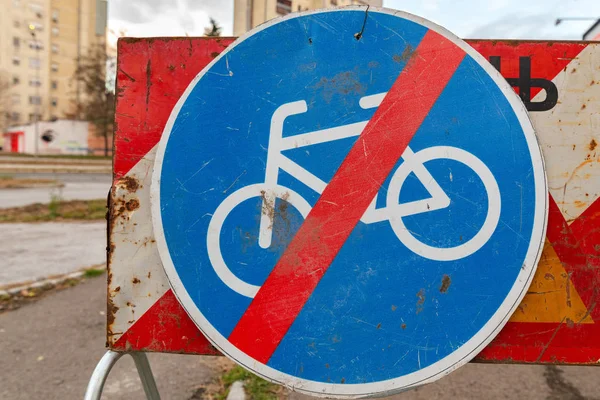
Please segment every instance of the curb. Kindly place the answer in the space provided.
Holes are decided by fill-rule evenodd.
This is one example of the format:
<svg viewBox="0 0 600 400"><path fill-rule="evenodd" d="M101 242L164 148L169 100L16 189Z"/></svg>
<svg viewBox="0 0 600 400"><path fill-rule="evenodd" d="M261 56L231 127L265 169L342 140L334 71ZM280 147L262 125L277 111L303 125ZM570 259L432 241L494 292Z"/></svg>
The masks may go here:
<svg viewBox="0 0 600 400"><path fill-rule="evenodd" d="M228 396L227 396L226 400L245 400L246 398L246 394L245 394L243 382L238 380L238 381L233 382L233 383L230 387Z"/></svg>
<svg viewBox="0 0 600 400"><path fill-rule="evenodd" d="M0 298L5 297L12 297L18 295L23 291L29 291L35 289L51 288L62 284L70 280L81 280L88 270L106 271L106 265L96 265L73 272L57 276L55 276L39 280L19 283L3 286L5 287L0 287Z"/></svg>

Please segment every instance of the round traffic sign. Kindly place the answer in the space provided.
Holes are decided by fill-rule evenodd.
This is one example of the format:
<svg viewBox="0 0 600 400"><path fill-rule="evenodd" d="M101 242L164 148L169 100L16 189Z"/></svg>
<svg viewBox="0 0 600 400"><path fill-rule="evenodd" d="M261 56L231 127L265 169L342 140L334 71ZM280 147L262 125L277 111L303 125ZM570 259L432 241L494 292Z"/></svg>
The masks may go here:
<svg viewBox="0 0 600 400"><path fill-rule="evenodd" d="M523 104L497 71L463 41L430 22L408 14L385 9L354 7L294 14L261 25L233 43L193 80L172 112L158 148L152 184L152 220L162 262L176 296L199 328L224 354L263 377L310 394L343 397L387 395L437 379L472 359L502 328L526 292L539 258L545 232L547 193L542 156Z"/></svg>

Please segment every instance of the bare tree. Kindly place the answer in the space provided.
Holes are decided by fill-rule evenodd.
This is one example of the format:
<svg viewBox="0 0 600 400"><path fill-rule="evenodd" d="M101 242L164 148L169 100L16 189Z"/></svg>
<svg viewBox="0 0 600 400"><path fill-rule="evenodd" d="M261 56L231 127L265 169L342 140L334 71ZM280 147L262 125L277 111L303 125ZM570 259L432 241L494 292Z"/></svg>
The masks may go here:
<svg viewBox="0 0 600 400"><path fill-rule="evenodd" d="M11 112L11 101L9 92L10 90L10 84L9 79L5 76L7 75L0 70L0 134L5 131L9 124Z"/></svg>
<svg viewBox="0 0 600 400"><path fill-rule="evenodd" d="M204 32L205 36L214 37L221 36L222 27L220 27L215 19L211 18L210 19L210 26L206 28L205 28Z"/></svg>
<svg viewBox="0 0 600 400"><path fill-rule="evenodd" d="M110 87L110 82L107 81L107 65L111 65L115 60L110 60L106 53L105 46L102 44L91 47L87 53L79 59L79 64L74 74L73 79L78 82L82 93L78 104L76 104L76 116L80 119L87 120L95 126L97 135L104 138L104 155L108 157L109 147L109 138L113 128L114 114L114 105L115 97L113 92Z"/></svg>

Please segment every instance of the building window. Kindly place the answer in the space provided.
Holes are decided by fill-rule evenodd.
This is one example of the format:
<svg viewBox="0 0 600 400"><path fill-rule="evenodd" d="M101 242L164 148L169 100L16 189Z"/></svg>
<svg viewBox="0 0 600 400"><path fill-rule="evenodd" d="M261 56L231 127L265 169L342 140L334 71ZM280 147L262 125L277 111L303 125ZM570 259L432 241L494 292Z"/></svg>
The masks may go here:
<svg viewBox="0 0 600 400"><path fill-rule="evenodd" d="M10 117L9 117L12 122L18 122L20 119L20 113L16 112L12 112L11 114L10 112Z"/></svg>
<svg viewBox="0 0 600 400"><path fill-rule="evenodd" d="M29 104L34 105L41 105L41 97L39 96L29 96Z"/></svg>
<svg viewBox="0 0 600 400"><path fill-rule="evenodd" d="M57 10L53 10L52 13L52 20L54 23L58 23L59 19L59 11Z"/></svg>
<svg viewBox="0 0 600 400"><path fill-rule="evenodd" d="M43 16L43 7L39 4L30 3L29 6L30 10L39 18L42 18Z"/></svg>
<svg viewBox="0 0 600 400"><path fill-rule="evenodd" d="M53 107L57 107L58 101L58 99L56 98L52 98L51 103L51 104Z"/></svg>
<svg viewBox="0 0 600 400"><path fill-rule="evenodd" d="M59 34L59 29L58 27L54 27L53 26L52 31L53 36L58 36Z"/></svg>
<svg viewBox="0 0 600 400"><path fill-rule="evenodd" d="M30 113L29 116L29 121L32 122L40 121L41 120L41 116L40 114Z"/></svg>
<svg viewBox="0 0 600 400"><path fill-rule="evenodd" d="M13 23L14 27L16 28L20 28L20 21L16 20Z"/></svg>
<svg viewBox="0 0 600 400"><path fill-rule="evenodd" d="M30 49L41 50L43 49L43 45L41 41L39 40L30 40L29 43L29 47Z"/></svg>
<svg viewBox="0 0 600 400"><path fill-rule="evenodd" d="M51 45L52 49L52 53L56 53L55 54L59 53L59 46L57 44L53 44Z"/></svg>
<svg viewBox="0 0 600 400"><path fill-rule="evenodd" d="M13 85L18 85L20 82L20 78L17 76L13 76L13 80L12 81Z"/></svg>
<svg viewBox="0 0 600 400"><path fill-rule="evenodd" d="M34 87L40 87L41 85L42 84L40 79L38 78L30 78L29 82L29 86Z"/></svg>
<svg viewBox="0 0 600 400"><path fill-rule="evenodd" d="M41 62L39 58L30 58L29 61L29 67L33 69L39 69L41 64Z"/></svg>
<svg viewBox="0 0 600 400"><path fill-rule="evenodd" d="M330 2L332 6L336 6L338 5L338 1L336 0L330 0Z"/></svg>
<svg viewBox="0 0 600 400"><path fill-rule="evenodd" d="M17 48L20 47L20 39L17 37L13 37L13 46Z"/></svg>
<svg viewBox="0 0 600 400"><path fill-rule="evenodd" d="M57 72L58 70L58 64L56 63L52 63L51 68L51 69L53 72Z"/></svg>
<svg viewBox="0 0 600 400"><path fill-rule="evenodd" d="M51 87L54 91L55 90L58 88L58 82L54 80L54 81L51 82Z"/></svg>
<svg viewBox="0 0 600 400"><path fill-rule="evenodd" d="M43 25L37 22L31 22L29 25L30 29L36 31L40 32L43 31Z"/></svg>
<svg viewBox="0 0 600 400"><path fill-rule="evenodd" d="M290 0L277 0L276 7L276 11L278 14L283 15L290 13L292 10L292 1Z"/></svg>
<svg viewBox="0 0 600 400"><path fill-rule="evenodd" d="M18 57L13 57L12 64L17 66L20 65L20 58Z"/></svg>
<svg viewBox="0 0 600 400"><path fill-rule="evenodd" d="M20 95L16 94L14 94L11 96L12 102L12 104L16 105L20 104Z"/></svg>

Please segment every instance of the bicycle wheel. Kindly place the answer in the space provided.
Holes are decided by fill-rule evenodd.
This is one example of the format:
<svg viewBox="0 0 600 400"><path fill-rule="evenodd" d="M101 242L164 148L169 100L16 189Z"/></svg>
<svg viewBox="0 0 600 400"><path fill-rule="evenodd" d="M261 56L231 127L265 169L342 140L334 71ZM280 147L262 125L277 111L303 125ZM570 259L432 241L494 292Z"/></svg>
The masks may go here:
<svg viewBox="0 0 600 400"><path fill-rule="evenodd" d="M434 146L416 152L410 160L403 163L395 172L390 182L386 199L390 217L389 222L398 239L409 249L422 257L439 261L452 261L466 257L474 253L487 243L494 232L499 220L501 208L501 200L499 187L493 175L487 166L479 159L467 151L452 146ZM398 204L399 195L405 180L411 172L413 163L423 163L438 159L447 159L459 162L465 165L475 172L484 185L488 201L487 214L483 224L478 232L469 240L457 246L449 247L437 247L426 244L407 228L401 215L394 215L393 210Z"/></svg>
<svg viewBox="0 0 600 400"><path fill-rule="evenodd" d="M248 297L253 298L261 287L244 281L234 274L227 265L221 252L220 240L222 228L226 218L233 209L243 202L254 197L262 197L265 192L269 192L279 199L288 203L298 210L304 219L312 208L306 200L293 190L279 185L274 188L269 188L264 184L255 184L241 188L230 195L219 205L213 214L208 227L207 240L207 249L209 259L214 270L219 277L229 288L242 295Z"/></svg>

